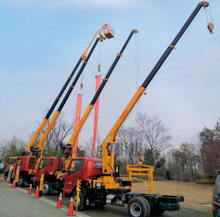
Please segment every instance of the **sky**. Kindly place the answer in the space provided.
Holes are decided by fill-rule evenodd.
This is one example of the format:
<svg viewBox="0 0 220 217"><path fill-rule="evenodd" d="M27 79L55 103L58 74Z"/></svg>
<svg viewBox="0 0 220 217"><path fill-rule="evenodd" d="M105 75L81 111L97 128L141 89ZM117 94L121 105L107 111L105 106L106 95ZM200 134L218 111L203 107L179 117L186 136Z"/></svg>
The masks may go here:
<svg viewBox="0 0 220 217"><path fill-rule="evenodd" d="M109 24L115 33L115 38L104 41L98 45L90 59L82 75L62 111L71 122L75 116L77 94L82 94L82 115L90 102L95 92L95 76L100 74L104 77L131 31L136 28L139 32L133 36L117 65L100 97L100 108L98 128L98 132L102 139L107 135L130 100L179 31L199 2L194 0L177 1L147 0L64 0L0 0L0 7L0 145L12 139L13 135L22 140L28 142L32 133L36 131L43 118L43 112L49 108L80 57L97 31L104 24ZM212 129L220 116L220 102L219 98L220 88L220 2L216 0L210 0L210 7L200 11L165 63L147 89L146 93L124 123L125 127L137 126L134 120L138 110L151 116L158 115L163 124L170 129L172 147L177 148L184 142L191 142L205 126ZM80 134L79 145L84 146L93 135L94 114L92 111ZM210 35L207 29L207 22L213 22L215 26L214 33ZM81 81L85 85L81 91L80 87ZM101 73L97 68L101 62Z"/></svg>

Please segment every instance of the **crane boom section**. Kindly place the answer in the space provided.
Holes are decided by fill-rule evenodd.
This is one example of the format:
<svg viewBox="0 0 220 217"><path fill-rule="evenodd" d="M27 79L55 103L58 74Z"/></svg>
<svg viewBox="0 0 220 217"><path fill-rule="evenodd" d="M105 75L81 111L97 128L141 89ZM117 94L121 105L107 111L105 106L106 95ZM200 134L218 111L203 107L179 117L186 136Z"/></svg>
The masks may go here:
<svg viewBox="0 0 220 217"><path fill-rule="evenodd" d="M54 101L51 107L43 120L35 134L32 139L27 148L27 154L29 155L31 151L31 147L33 147L36 141L43 129L47 122L47 121L52 113L55 107L59 101L63 93L67 87L72 78L80 64L83 58L84 62L85 61L87 53L88 50L95 38L98 33L99 30L98 30L91 41L87 47L85 51L80 58L77 63L70 75L66 81L60 92Z"/></svg>
<svg viewBox="0 0 220 217"><path fill-rule="evenodd" d="M81 57L85 62L87 53L88 50L95 38L98 33L99 30L97 30L97 31L90 43L83 54L82 55Z"/></svg>
<svg viewBox="0 0 220 217"><path fill-rule="evenodd" d="M175 47L176 44L184 33L199 11L202 7L207 7L209 4L206 2L202 2L197 5L197 6L192 13L179 32L171 43L171 44L165 51L148 76L147 77L141 86L137 91L130 102L128 104L126 108L121 115L115 124L106 138L104 139L102 147L103 169L103 175L109 175L114 173L114 165L111 163L114 162L114 153L111 153L109 147L111 144L115 144L116 140L117 133L123 123L132 110L136 103L137 103L141 96L152 80L167 58L171 52ZM106 179L109 181L109 178Z"/></svg>
<svg viewBox="0 0 220 217"><path fill-rule="evenodd" d="M113 159L112 160L113 156L109 156L110 150L108 145L115 144L116 140L117 133L121 126L136 104L142 95L143 94L145 93L145 88L141 87L139 87L139 88L119 118L113 127L110 132L104 140L102 144L103 168L103 174L110 174L114 172L114 166L112 165Z"/></svg>
<svg viewBox="0 0 220 217"><path fill-rule="evenodd" d="M44 143L46 139L50 132L50 131L54 125L58 117L61 112L61 111L69 97L77 82L88 61L94 50L96 46L99 41L99 38L97 38L87 57L86 60L81 67L74 80L68 90L61 103L48 126L41 139L37 146L39 150L39 151L44 149Z"/></svg>
<svg viewBox="0 0 220 217"><path fill-rule="evenodd" d="M94 106L95 105L89 105L86 110L83 116L78 124L78 125L72 136L69 141L68 144L70 144L71 149L75 147L75 143L78 135L84 124L88 117Z"/></svg>
<svg viewBox="0 0 220 217"><path fill-rule="evenodd" d="M69 141L65 148L66 161L65 165L66 169L68 168L69 164L71 158L76 156L72 156L72 150L75 146L75 143L78 135L88 117L96 102L106 84L117 63L122 55L122 54L130 40L134 33L137 33L138 31L134 29L135 30L132 30L122 48L118 54L117 55L114 61L105 77L102 82L100 86L94 96L91 102L80 121L77 127Z"/></svg>
<svg viewBox="0 0 220 217"><path fill-rule="evenodd" d="M44 148L44 143L50 131L54 125L61 111L69 97L77 82L84 69L90 58L95 48L99 41L101 41L101 42L107 38L109 39L114 37L114 36L110 27L110 25L104 24L99 34L100 37L96 38L96 40L91 49L89 53L81 67L74 80L68 90L56 112L54 116L48 126L45 132L38 145L37 146L38 152L37 156L41 156L41 152ZM96 34L97 36L98 30L95 35L89 45L90 46L95 38ZM103 36L101 34L102 31L105 31L103 30L108 31L103 33L106 37L103 38ZM83 58L83 54L81 57L82 57L81 59ZM88 50L87 48L86 52ZM107 33L107 35L105 34Z"/></svg>

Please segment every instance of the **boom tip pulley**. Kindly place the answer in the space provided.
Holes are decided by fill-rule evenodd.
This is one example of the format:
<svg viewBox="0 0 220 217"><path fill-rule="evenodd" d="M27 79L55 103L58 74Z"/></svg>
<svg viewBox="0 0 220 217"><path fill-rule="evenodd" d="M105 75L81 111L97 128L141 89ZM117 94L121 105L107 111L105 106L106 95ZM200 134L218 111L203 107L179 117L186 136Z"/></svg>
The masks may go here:
<svg viewBox="0 0 220 217"><path fill-rule="evenodd" d="M204 7L208 7L209 5L209 3L205 1L203 1L198 4L201 5Z"/></svg>

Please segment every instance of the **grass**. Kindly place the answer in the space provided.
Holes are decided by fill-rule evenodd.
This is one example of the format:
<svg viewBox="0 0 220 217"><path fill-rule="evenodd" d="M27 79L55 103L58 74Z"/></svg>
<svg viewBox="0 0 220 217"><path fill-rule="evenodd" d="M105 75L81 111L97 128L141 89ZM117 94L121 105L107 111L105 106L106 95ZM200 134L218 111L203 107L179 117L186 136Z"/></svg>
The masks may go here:
<svg viewBox="0 0 220 217"><path fill-rule="evenodd" d="M185 201L180 205L184 206L199 209L207 211L211 211L211 207L201 205L201 203L210 203L212 199L212 197L213 185L203 185L190 182L165 181L154 181L154 193L159 194L166 195L170 195L183 196ZM145 181L142 183L133 183L133 192L142 193L148 193L148 183L149 182Z"/></svg>

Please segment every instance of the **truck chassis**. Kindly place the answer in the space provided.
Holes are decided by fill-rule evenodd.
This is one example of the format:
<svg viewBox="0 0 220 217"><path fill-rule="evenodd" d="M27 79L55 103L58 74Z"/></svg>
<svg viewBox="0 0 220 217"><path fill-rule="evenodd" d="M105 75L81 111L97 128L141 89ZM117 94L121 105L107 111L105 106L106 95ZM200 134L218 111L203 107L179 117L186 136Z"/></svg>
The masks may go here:
<svg viewBox="0 0 220 217"><path fill-rule="evenodd" d="M81 190L80 194L78 207L75 209L82 210L87 206L94 204L98 209L106 205L104 204L121 205L127 205L127 211L130 217L141 217L158 216L162 215L166 211L175 211L180 209L179 202L183 202L184 198L181 196L175 196L155 194L148 194L136 193L130 192L130 189L107 189L103 186L99 186L96 188L90 188L90 185L88 181L81 181ZM73 193L74 201L76 201L76 192Z"/></svg>

